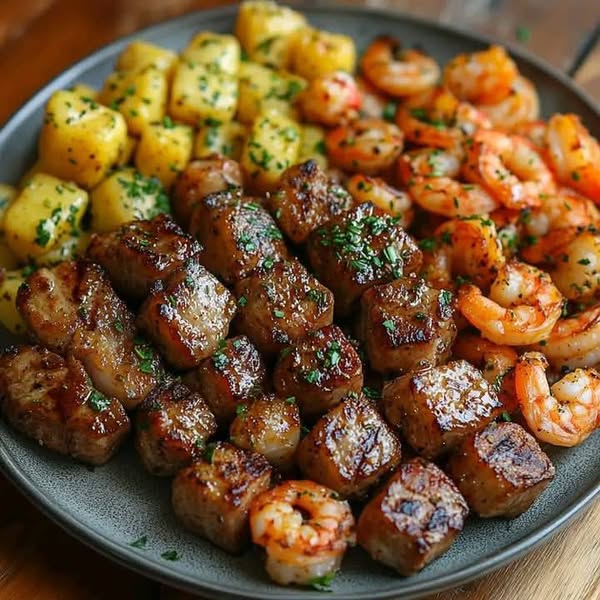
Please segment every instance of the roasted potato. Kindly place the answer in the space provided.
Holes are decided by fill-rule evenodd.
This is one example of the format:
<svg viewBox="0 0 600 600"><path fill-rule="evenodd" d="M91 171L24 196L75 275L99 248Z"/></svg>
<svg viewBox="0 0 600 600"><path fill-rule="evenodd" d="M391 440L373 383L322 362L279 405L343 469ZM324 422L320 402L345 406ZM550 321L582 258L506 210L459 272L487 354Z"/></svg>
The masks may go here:
<svg viewBox="0 0 600 600"><path fill-rule="evenodd" d="M172 502L175 513L184 526L231 553L239 554L249 546L250 542L248 515L250 504L257 495L270 487L272 470L266 458L257 453L243 450L225 442L220 442L207 446L204 454L205 458L178 472L172 484Z"/></svg>
<svg viewBox="0 0 600 600"><path fill-rule="evenodd" d="M56 91L50 98L46 106L44 121L40 133L38 149L41 170L46 173L76 184L87 189L91 188L101 181L107 173L117 162L127 139L127 127L123 116L118 112L102 106L92 99L67 91Z"/></svg>
<svg viewBox="0 0 600 600"><path fill-rule="evenodd" d="M189 388L202 394L216 418L218 423L222 425L229 425L236 415L236 408L241 403L252 399L262 394L266 380L266 372L264 363L261 355L246 336L237 336L225 341L213 355L202 362L198 368L186 374L183 381Z"/></svg>
<svg viewBox="0 0 600 600"><path fill-rule="evenodd" d="M416 452L427 458L433 459L455 446L471 434L482 429L499 414L503 407L493 389L478 370L466 361L458 360L443 366L421 369L393 380L383 388L383 408L388 422L402 430L403 435Z"/></svg>
<svg viewBox="0 0 600 600"><path fill-rule="evenodd" d="M63 261L76 260L85 257L86 252L90 241L91 235L85 231L74 229L66 235L63 235L52 249L41 255L33 258L32 263L36 266L53 266Z"/></svg>
<svg viewBox="0 0 600 600"><path fill-rule="evenodd" d="M247 133L247 126L236 121L232 121L223 123L213 120L207 120L200 126L194 142L193 157L199 159L212 158L215 154L230 158L236 161L240 159L244 143Z"/></svg>
<svg viewBox="0 0 600 600"><path fill-rule="evenodd" d="M19 288L28 274L26 270L3 270L0 271L0 323L13 334L24 334L26 330L26 324L22 317L17 309L16 302L17 295Z"/></svg>
<svg viewBox="0 0 600 600"><path fill-rule="evenodd" d="M119 168L125 167L131 163L137 149L138 139L130 135L128 135L125 143L121 150L115 166Z"/></svg>
<svg viewBox="0 0 600 600"><path fill-rule="evenodd" d="M334 218L311 233L307 246L308 258L318 278L334 293L336 313L341 317L349 315L358 304L360 297L365 290L374 285L378 285L418 271L422 261L422 254L413 238L399 226L396 219L386 214L369 203L364 203L349 210Z"/></svg>
<svg viewBox="0 0 600 600"><path fill-rule="evenodd" d="M360 394L363 386L363 373L361 358L340 328L335 325L330 325L309 334L293 346L286 348L281 352L273 372L273 382L275 390L284 397L295 396L303 418L311 420L321 415L337 404L347 395Z"/></svg>
<svg viewBox="0 0 600 600"><path fill-rule="evenodd" d="M198 32L183 50L181 54L182 59L189 62L204 65L212 65L221 72L235 76L238 72L240 64L241 51L239 42L233 35L210 32Z"/></svg>
<svg viewBox="0 0 600 600"><path fill-rule="evenodd" d="M325 170L329 167L329 162L326 154L325 139L325 132L323 128L317 125L307 124L301 124L301 144L298 159L298 163L303 163L309 160L313 160L317 162L320 167Z"/></svg>
<svg viewBox="0 0 600 600"><path fill-rule="evenodd" d="M297 464L306 478L330 487L343 497L360 498L387 473L395 468L400 461L401 455L401 443L376 409L374 403L362 396L352 394L320 418L310 431L301 441L297 454Z"/></svg>
<svg viewBox="0 0 600 600"><path fill-rule="evenodd" d="M89 98L93 100L98 101L99 91L96 89L86 84L82 83L76 83L68 88L67 87L68 91L72 92L80 96Z"/></svg>
<svg viewBox="0 0 600 600"><path fill-rule="evenodd" d="M455 485L436 465L421 458L415 458L399 466L398 470L363 510L358 521L358 542L372 558L394 569L403 576L409 576L417 572L448 549L462 529L468 513L467 504Z"/></svg>
<svg viewBox="0 0 600 600"><path fill-rule="evenodd" d="M139 40L132 42L122 51L117 60L116 65L116 70L129 71L139 70L152 66L166 73L169 78L178 60L177 54L171 50Z"/></svg>
<svg viewBox="0 0 600 600"><path fill-rule="evenodd" d="M0 232L4 230L4 216L6 211L18 193L18 191L16 187L6 184L0 183Z"/></svg>
<svg viewBox="0 0 600 600"><path fill-rule="evenodd" d="M296 260L288 262L278 262L269 267L265 265L259 267L248 277L235 284L235 292L238 299L238 312L234 326L238 331L247 335L262 353L274 354L311 332L331 324L333 319L333 298L331 292L309 273L303 265Z"/></svg>
<svg viewBox="0 0 600 600"><path fill-rule="evenodd" d="M219 342L227 336L230 322L235 312L235 301L230 292L210 273L193 259L172 272L167 279L157 281L150 294L141 306L138 316L138 323L140 327L158 347L169 364L176 369L190 369L199 365L201 361L215 352L219 346Z"/></svg>

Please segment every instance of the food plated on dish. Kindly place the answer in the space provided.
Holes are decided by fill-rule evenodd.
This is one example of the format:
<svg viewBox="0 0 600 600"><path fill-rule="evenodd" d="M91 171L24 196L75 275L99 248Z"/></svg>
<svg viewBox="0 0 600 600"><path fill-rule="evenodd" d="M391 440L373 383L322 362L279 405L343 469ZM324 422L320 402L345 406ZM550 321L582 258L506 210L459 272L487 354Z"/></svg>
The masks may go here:
<svg viewBox="0 0 600 600"><path fill-rule="evenodd" d="M538 121L536 92L501 47L458 56L443 69L422 51L403 50L392 37L377 37L359 59L361 78L353 76L357 55L351 37L310 28L299 13L267 3L242 4L235 35L200 32L180 55L139 41L126 47L100 93L79 87L57 92L49 99L39 141L39 160L10 196L3 223L6 261L2 322L15 332L26 332L37 343L4 352L1 368L2 412L13 426L54 450L95 465L108 461L132 428L141 463L154 475L173 476L172 502L178 519L188 528L231 552L242 552L251 540L266 551L266 570L277 583L325 586L339 569L346 547L357 542L373 557L404 575L415 573L448 548L462 528L469 509L482 517L521 515L552 480L555 469L538 442L570 447L579 444L599 425L595 350L597 143L573 114Z"/></svg>

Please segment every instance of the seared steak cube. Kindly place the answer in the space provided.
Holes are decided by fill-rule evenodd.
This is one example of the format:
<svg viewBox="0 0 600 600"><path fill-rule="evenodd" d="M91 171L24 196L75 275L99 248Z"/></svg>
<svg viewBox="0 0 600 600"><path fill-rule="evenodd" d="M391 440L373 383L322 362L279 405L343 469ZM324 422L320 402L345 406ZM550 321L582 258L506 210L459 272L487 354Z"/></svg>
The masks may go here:
<svg viewBox="0 0 600 600"><path fill-rule="evenodd" d="M401 465L384 487L363 509L358 522L358 542L373 558L394 569L404 576L409 576L419 571L434 559L445 552L462 529L468 512L467 504L455 485L436 465L420 458L415 458Z"/></svg>
<svg viewBox="0 0 600 600"><path fill-rule="evenodd" d="M266 376L265 365L259 352L246 336L237 336L223 342L217 351L211 357L204 359L197 369L190 372L184 376L184 383L191 389L201 393L215 416L219 424L228 424L235 418L237 405L246 400L252 399L262 393Z"/></svg>
<svg viewBox="0 0 600 600"><path fill-rule="evenodd" d="M361 299L360 329L371 368L382 373L401 373L408 372L420 367L436 366L449 358L451 347L456 335L456 328L453 317L454 311L451 292L447 290L438 290L428 287L423 280L415 277L407 277L382 285L372 287L365 291Z"/></svg>
<svg viewBox="0 0 600 600"><path fill-rule="evenodd" d="M401 443L380 415L373 403L365 398L353 395L347 398L321 417L301 442L297 454L297 463L305 477L327 486L334 490L343 497L360 498L387 473L396 467L401 457Z"/></svg>
<svg viewBox="0 0 600 600"><path fill-rule="evenodd" d="M207 441L216 431L217 425L215 418L201 395L191 391L184 385L175 381L159 385L139 407L136 416L136 447L143 464L150 473L164 476L173 475L179 470L201 456Z"/></svg>
<svg viewBox="0 0 600 600"><path fill-rule="evenodd" d="M185 527L199 534L216 545L232 553L240 553L248 547L250 542L249 520L248 515L251 502L260 493L270 487L271 477L271 468L266 458L258 453L245 451L223 441L207 447L204 458L183 469L176 475L172 485L172 503L176 515Z"/></svg>
<svg viewBox="0 0 600 600"><path fill-rule="evenodd" d="M312 419L319 416L337 404L347 395L352 393L360 394L363 386L363 375L361 359L351 343L337 325L330 325L311 333L293 346L286 348L281 352L273 373L273 382L276 391L285 397L295 395L303 418Z"/></svg>
<svg viewBox="0 0 600 600"><path fill-rule="evenodd" d="M555 470L549 458L541 449L537 441L518 424L510 422L490 423L485 429L465 439L452 453L447 465L447 472L457 485L472 509L481 517L492 517L501 516L513 518L526 511L553 479Z"/></svg>
<svg viewBox="0 0 600 600"><path fill-rule="evenodd" d="M322 285L297 261L275 263L271 267L264 266L258 269L251 275L236 284L235 290L238 300L237 329L248 336L261 352L268 354L275 353L309 333L330 324L333 319L333 297L330 291Z"/></svg>
<svg viewBox="0 0 600 600"><path fill-rule="evenodd" d="M451 362L443 366L422 369L396 379L385 386L383 394L383 406L388 422L400 428L409 444L420 454L428 458L435 458L459 443L471 434L482 429L500 413L502 406L491 386L477 369L465 361L460 360Z"/></svg>
<svg viewBox="0 0 600 600"><path fill-rule="evenodd" d="M196 366L204 359L216 351L221 340L227 336L230 322L235 312L235 302L229 291L211 274L201 265L194 262L188 262L181 268L173 272L167 280L157 282L153 288L151 293L141 307L138 318L139 325L154 342L171 366L177 369L190 369Z"/></svg>
<svg viewBox="0 0 600 600"><path fill-rule="evenodd" d="M181 229L169 216L162 214L151 220L140 220L125 224L118 230L113 232L93 235L87 251L88 258L104 267L115 288L123 297L136 303L144 300L154 282L165 279L176 269L182 266L184 262L198 255L202 247L192 237L184 233Z"/></svg>
<svg viewBox="0 0 600 600"><path fill-rule="evenodd" d="M361 295L369 287L391 281L419 270L422 260L422 254L412 237L401 228L397 218L388 215L370 203L363 203L332 219L311 233L307 244L308 258L318 278L334 293L336 304L336 313L340 316L347 316L356 308Z"/></svg>

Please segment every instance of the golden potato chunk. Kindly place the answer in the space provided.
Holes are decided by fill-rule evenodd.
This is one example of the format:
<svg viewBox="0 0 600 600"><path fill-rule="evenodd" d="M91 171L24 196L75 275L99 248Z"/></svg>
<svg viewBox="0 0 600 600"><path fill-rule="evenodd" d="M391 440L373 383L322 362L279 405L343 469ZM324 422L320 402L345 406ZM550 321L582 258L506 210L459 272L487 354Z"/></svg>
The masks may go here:
<svg viewBox="0 0 600 600"><path fill-rule="evenodd" d="M170 216L160 215L151 220L137 220L124 225L119 230L109 233L93 235L87 253L89 258L104 268L116 290L124 297L134 302L140 302L146 298L155 282L166 278L188 260L193 260L199 253L202 247L192 238L183 232Z"/></svg>
<svg viewBox="0 0 600 600"><path fill-rule="evenodd" d="M172 272L167 279L158 281L141 307L138 316L138 325L154 342L170 365L177 369L190 369L199 365L201 361L215 352L221 340L227 336L230 322L235 312L235 301L230 292L211 274L202 266L193 261L188 261L181 267Z"/></svg>
<svg viewBox="0 0 600 600"><path fill-rule="evenodd" d="M70 91L56 91L47 103L44 120L39 139L38 152L42 170L47 173L89 189L101 181L109 170L116 164L127 139L127 128L123 116L118 112L102 106L90 98L80 96Z"/></svg>
<svg viewBox="0 0 600 600"><path fill-rule="evenodd" d="M17 309L16 302L17 294L20 287L29 273L29 269L17 270L9 270L2 269L0 272L0 323L8 330L12 333L21 335L25 333L27 327L25 322Z"/></svg>
<svg viewBox="0 0 600 600"><path fill-rule="evenodd" d="M347 316L357 307L360 297L365 290L374 285L379 285L418 271L422 261L422 254L413 238L398 225L398 219L390 216L369 203L363 203L332 219L311 233L307 246L308 258L318 278L334 293L336 304L336 314L342 317Z"/></svg>
<svg viewBox="0 0 600 600"><path fill-rule="evenodd" d="M106 463L116 451L130 430L129 420L122 406L116 399L107 397L93 388L80 362L71 357L66 360L46 349L36 346L21 346L5 351L0 357L0 391L2 412L10 424L42 445L60 453L69 455L78 460L95 465Z"/></svg>
<svg viewBox="0 0 600 600"><path fill-rule="evenodd" d="M4 232L4 216L6 211L14 199L17 195L18 191L16 187L6 184L0 182L0 232Z"/></svg>
<svg viewBox="0 0 600 600"><path fill-rule="evenodd" d="M264 265L258 268L248 277L235 284L235 292L238 299L238 312L235 323L237 330L247 335L262 353L273 354L281 350L286 346L300 339L309 333L332 323L333 317L333 297L330 291L319 283L306 269L302 264L295 260L288 262L279 262L270 266Z"/></svg>
<svg viewBox="0 0 600 600"><path fill-rule="evenodd" d="M438 290L428 287L422 279L415 277L406 277L383 285L371 287L364 292L361 299L360 330L371 368L381 373L403 373L427 366L436 366L449 358L452 344L456 336L456 326L454 320L453 294L448 290Z"/></svg>
<svg viewBox="0 0 600 600"><path fill-rule="evenodd" d="M541 449L537 441L518 424L510 422L489 423L486 428L467 438L452 451L446 470L458 487L472 509L481 517L498 517L514 518L527 510L554 478L555 470L549 458Z"/></svg>
<svg viewBox="0 0 600 600"><path fill-rule="evenodd" d="M436 465L420 458L415 458L401 465L385 486L364 508L358 521L358 542L372 558L394 569L403 576L409 576L417 572L448 549L462 529L468 513L467 504L455 485Z"/></svg>
<svg viewBox="0 0 600 600"><path fill-rule="evenodd" d="M458 360L443 366L421 369L393 380L384 387L383 396L383 408L388 422L401 429L404 436L409 443L419 454L432 459L440 455L458 444L468 436L482 429L499 414L503 407L491 385L484 379L480 371L466 361Z"/></svg>
<svg viewBox="0 0 600 600"><path fill-rule="evenodd" d="M302 163L311 160L315 160L322 169L327 169L330 164L326 155L325 136L325 131L321 126L310 124L302 124L302 140L298 158L298 162Z"/></svg>
<svg viewBox="0 0 600 600"><path fill-rule="evenodd" d="M136 431L136 449L146 469L153 475L170 476L202 456L207 440L216 432L217 424L213 414L200 394L191 391L184 385L176 381L170 381L155 388L137 410L135 419Z"/></svg>
<svg viewBox="0 0 600 600"><path fill-rule="evenodd" d="M287 236L296 244L304 243L312 231L332 218L349 209L353 205L352 198L342 187L332 183L327 175L313 159L291 167L283 173L276 191L269 196L270 209L278 224Z"/></svg>
<svg viewBox="0 0 600 600"><path fill-rule="evenodd" d="M144 69L150 65L164 72L169 76L177 62L178 58L176 53L171 50L139 40L132 42L122 51L117 60L116 66L117 70L122 70L127 71Z"/></svg>
<svg viewBox="0 0 600 600"><path fill-rule="evenodd" d="M239 69L241 53L240 44L238 40L232 35L204 31L196 34L184 49L181 54L182 58L190 62L205 65L214 65L219 71L232 75L236 75Z"/></svg>
<svg viewBox="0 0 600 600"><path fill-rule="evenodd" d="M210 195L198 202L193 212L189 232L204 246L199 260L211 271L227 283L234 283L247 276L258 266L263 265L269 266L275 262L287 258L288 254L281 232L268 212L252 198L242 198L238 191Z"/></svg>
<svg viewBox="0 0 600 600"><path fill-rule="evenodd" d="M202 394L216 418L218 423L222 425L229 425L236 415L236 409L239 404L262 394L266 379L266 369L261 355L246 336L237 336L223 342L219 349L211 357L204 360L198 368L186 374L183 380L188 387Z"/></svg>
<svg viewBox="0 0 600 600"><path fill-rule="evenodd" d="M249 546L250 542L249 520L248 516L251 503L256 496L270 487L272 469L265 457L257 453L243 450L224 442L207 445L203 459L182 470L176 475L172 485L172 502L175 513L184 526L231 553L239 554Z"/></svg>
<svg viewBox="0 0 600 600"><path fill-rule="evenodd" d="M275 390L284 397L295 396L303 418L311 420L321 415L341 401L344 397L353 393L360 394L363 386L363 373L361 359L351 343L346 337L340 328L335 325L330 325L309 334L294 346L286 348L281 352L273 372L273 382Z"/></svg>
<svg viewBox="0 0 600 600"><path fill-rule="evenodd" d="M247 126L236 121L232 121L223 123L215 120L207 120L200 126L194 142L193 157L197 159L211 158L215 154L230 158L236 161L240 159L245 138L247 134Z"/></svg>

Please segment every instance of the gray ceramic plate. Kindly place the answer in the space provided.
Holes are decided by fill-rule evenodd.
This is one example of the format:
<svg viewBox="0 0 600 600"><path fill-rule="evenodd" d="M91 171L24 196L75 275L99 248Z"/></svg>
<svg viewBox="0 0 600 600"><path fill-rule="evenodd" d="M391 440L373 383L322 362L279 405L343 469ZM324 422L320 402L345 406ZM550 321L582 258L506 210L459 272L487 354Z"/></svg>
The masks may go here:
<svg viewBox="0 0 600 600"><path fill-rule="evenodd" d="M71 533L99 551L141 573L206 596L287 599L324 597L319 592L279 588L268 582L257 551L236 559L184 531L175 521L169 502L169 482L152 478L143 471L131 447L125 447L109 465L92 471L44 450L0 423L0 465L7 476L46 513ZM548 537L584 507L600 492L600 435L594 435L580 448L550 452L557 469L556 479L529 512L513 521L470 519L465 530L449 552L412 578L403 579L370 560L360 549L350 551L334 584L332 597L373 599L395 597L412 598L460 584L516 558ZM469 34L389 12L322 6L305 10L311 22L320 27L352 35L361 49L376 34L393 33L409 44L419 44L443 62L456 53L478 49L487 41ZM0 135L0 181L16 182L33 161L44 103L52 91L81 81L98 87L111 70L115 58L130 37L106 47L74 66L39 92L13 116ZM600 113L565 77L521 53L514 53L524 74L536 81L545 114L567 110L580 114L596 136L600 135ZM179 50L197 30L231 31L236 7L193 14L143 31L135 36ZM168 562L159 557L164 551L176 549L183 556L178 562ZM128 544L145 534L149 541L145 550L136 550Z"/></svg>

